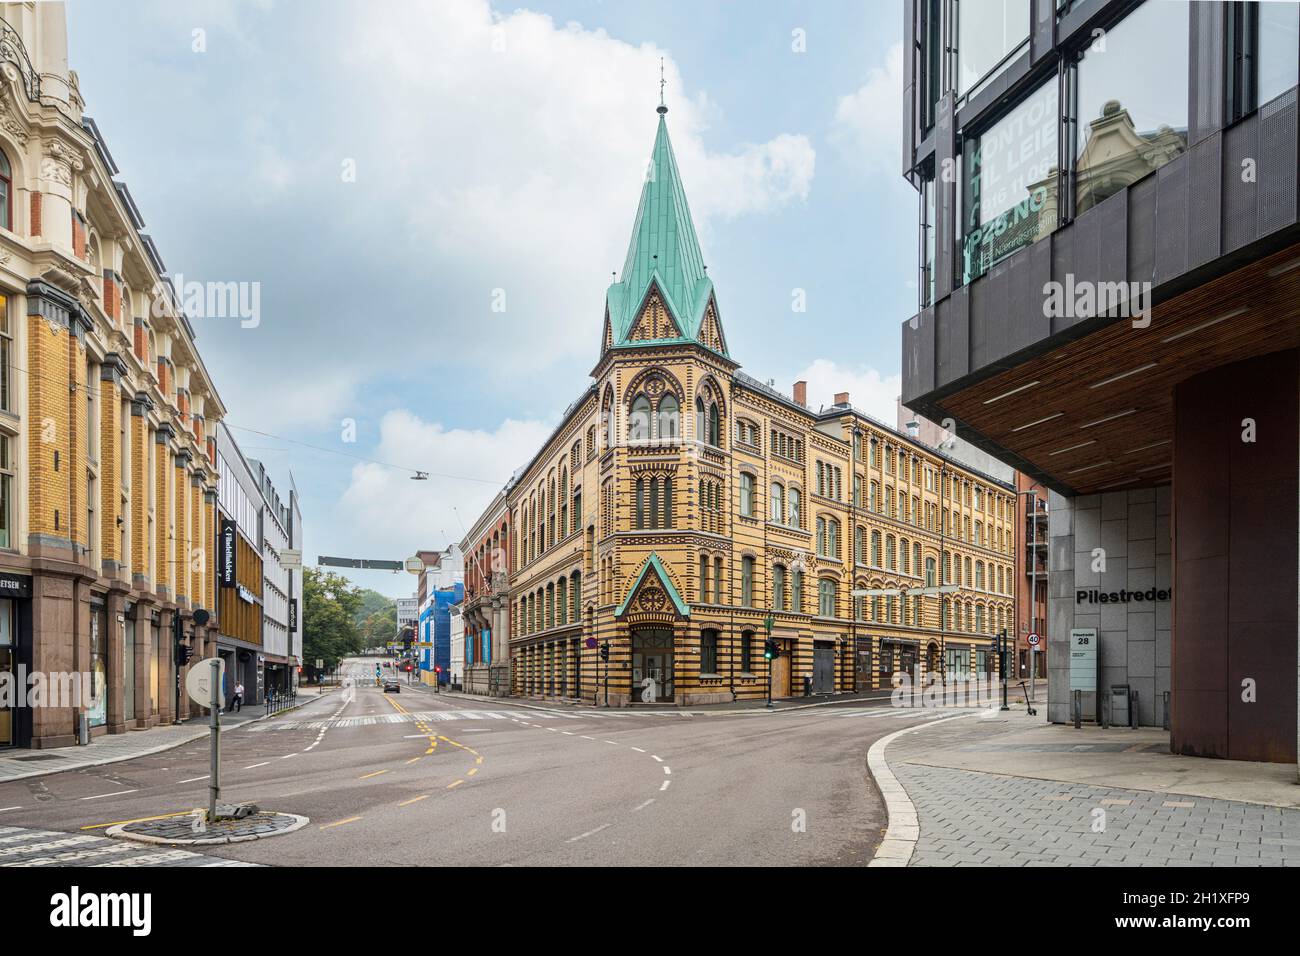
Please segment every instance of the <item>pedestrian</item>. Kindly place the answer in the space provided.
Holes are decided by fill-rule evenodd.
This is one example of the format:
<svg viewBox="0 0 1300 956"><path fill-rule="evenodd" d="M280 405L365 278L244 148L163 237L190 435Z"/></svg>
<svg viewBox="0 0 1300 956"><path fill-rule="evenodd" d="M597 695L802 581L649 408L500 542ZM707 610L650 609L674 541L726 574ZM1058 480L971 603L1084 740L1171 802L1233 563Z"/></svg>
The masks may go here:
<svg viewBox="0 0 1300 956"><path fill-rule="evenodd" d="M235 712L239 712L242 707L242 702L245 690L242 682L237 682L234 691L234 696L232 702L232 708Z"/></svg>

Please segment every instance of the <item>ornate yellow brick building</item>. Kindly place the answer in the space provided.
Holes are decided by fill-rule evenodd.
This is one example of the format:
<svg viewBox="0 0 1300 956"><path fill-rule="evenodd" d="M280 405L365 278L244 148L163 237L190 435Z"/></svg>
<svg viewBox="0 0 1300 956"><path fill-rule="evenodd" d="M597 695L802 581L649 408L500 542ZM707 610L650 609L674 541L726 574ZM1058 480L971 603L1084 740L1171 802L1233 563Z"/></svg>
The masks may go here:
<svg viewBox="0 0 1300 956"><path fill-rule="evenodd" d="M192 329L164 281L164 268L94 123L85 115L75 73L68 71L64 4L0 4L0 377L0 671L90 674L93 694L89 706L0 707L0 746L57 746L71 743L83 717L94 735L170 722L174 709L173 616L215 606L212 541L216 506L213 429L224 410L194 345ZM186 628L200 657L211 650L215 620L207 628Z"/></svg>
<svg viewBox="0 0 1300 956"><path fill-rule="evenodd" d="M547 442L508 487L512 687L517 694L626 704L652 701L688 705L766 696L770 680L775 696L891 687L907 671L914 679L941 673L949 678L994 672L992 636L1014 624L1014 488L972 471L854 410L845 394L830 409L809 409L801 382L789 397L743 374L728 351L718 302L696 238L661 107L658 130L623 272L608 291L601 355L588 386ZM763 654L768 624L782 652L769 664Z"/></svg>

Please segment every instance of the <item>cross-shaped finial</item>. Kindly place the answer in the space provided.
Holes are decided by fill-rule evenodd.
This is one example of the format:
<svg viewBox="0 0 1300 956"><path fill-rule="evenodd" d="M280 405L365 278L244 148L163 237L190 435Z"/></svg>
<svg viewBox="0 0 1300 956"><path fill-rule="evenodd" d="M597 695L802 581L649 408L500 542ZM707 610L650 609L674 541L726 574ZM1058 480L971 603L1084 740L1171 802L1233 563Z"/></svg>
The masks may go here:
<svg viewBox="0 0 1300 956"><path fill-rule="evenodd" d="M664 75L664 58L661 56L660 69L661 74L660 85L660 91L661 99L660 104L657 110L660 114L665 114L667 110L664 99L664 89L666 82Z"/></svg>

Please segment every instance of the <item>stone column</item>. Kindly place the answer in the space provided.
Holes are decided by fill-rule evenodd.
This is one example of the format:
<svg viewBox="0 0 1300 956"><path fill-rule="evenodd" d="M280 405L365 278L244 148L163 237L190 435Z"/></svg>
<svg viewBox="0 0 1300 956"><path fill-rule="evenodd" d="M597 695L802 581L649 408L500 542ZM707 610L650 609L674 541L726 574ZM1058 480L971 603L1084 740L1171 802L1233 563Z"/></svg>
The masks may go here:
<svg viewBox="0 0 1300 956"><path fill-rule="evenodd" d="M131 715L124 714L124 699L125 677L123 670L124 662L124 642L125 622L124 615L126 593L120 586L110 590L106 598L107 633L104 637L108 682L107 721L108 732L114 734L123 733L127 728L127 721Z"/></svg>

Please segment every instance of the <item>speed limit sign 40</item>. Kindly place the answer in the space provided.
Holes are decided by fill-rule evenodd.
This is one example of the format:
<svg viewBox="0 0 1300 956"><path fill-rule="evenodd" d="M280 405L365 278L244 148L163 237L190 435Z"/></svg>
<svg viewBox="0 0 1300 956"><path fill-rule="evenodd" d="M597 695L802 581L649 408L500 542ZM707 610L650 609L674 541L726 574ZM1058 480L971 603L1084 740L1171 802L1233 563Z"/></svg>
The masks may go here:
<svg viewBox="0 0 1300 956"><path fill-rule="evenodd" d="M1041 637L1036 633L1030 633L1027 638L1028 644L1032 647L1036 647L1040 643Z"/></svg>

